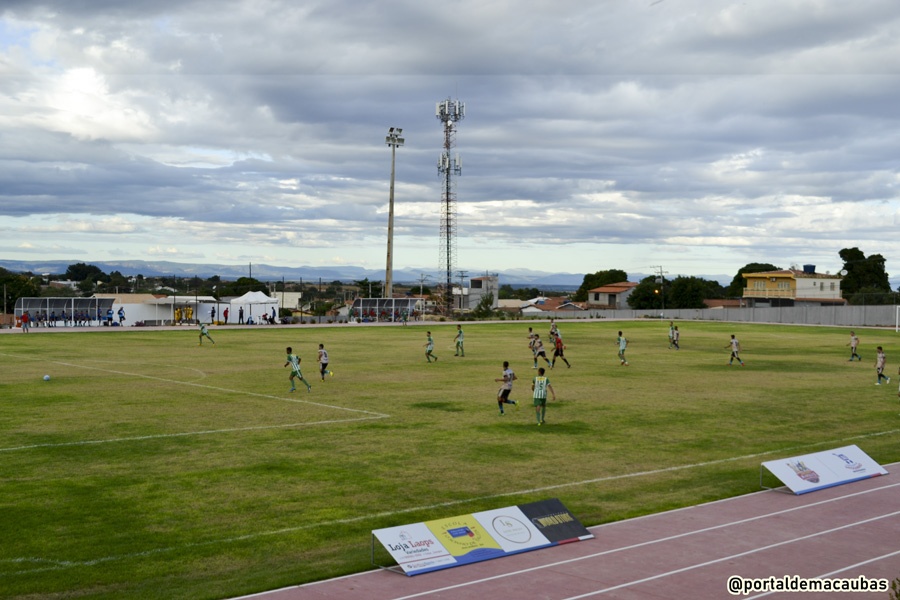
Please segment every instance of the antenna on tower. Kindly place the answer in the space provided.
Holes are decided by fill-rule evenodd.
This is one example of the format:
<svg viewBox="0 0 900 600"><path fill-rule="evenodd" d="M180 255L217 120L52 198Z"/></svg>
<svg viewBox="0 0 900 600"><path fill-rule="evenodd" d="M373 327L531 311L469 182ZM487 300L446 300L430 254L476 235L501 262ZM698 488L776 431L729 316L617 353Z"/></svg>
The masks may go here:
<svg viewBox="0 0 900 600"><path fill-rule="evenodd" d="M442 178L442 206L439 255L440 267L445 273L443 305L448 314L452 311L453 298L452 291L452 278L456 256L456 200L454 175L461 176L461 160L458 154L451 158L452 152L455 142L455 124L465 117L465 104L448 98L436 104L436 117L443 123L444 129L443 153L438 161L438 173Z"/></svg>

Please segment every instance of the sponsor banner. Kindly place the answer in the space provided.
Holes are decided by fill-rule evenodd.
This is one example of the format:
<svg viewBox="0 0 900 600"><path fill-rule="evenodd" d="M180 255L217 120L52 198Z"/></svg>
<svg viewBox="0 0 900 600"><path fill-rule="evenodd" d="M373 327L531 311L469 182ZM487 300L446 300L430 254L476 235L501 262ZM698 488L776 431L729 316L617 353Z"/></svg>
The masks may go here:
<svg viewBox="0 0 900 600"><path fill-rule="evenodd" d="M593 536L565 507L558 499L551 499L520 506L521 510L529 519L550 542L558 544L592 538Z"/></svg>
<svg viewBox="0 0 900 600"><path fill-rule="evenodd" d="M481 561L592 537L591 533L556 499L539 502L389 528L373 530L372 534L387 550L406 575L410 576L427 572Z"/></svg>
<svg viewBox="0 0 900 600"><path fill-rule="evenodd" d="M491 535L505 553L509 554L531 550L551 545L551 541L534 525L519 506L513 506L504 508L477 513L473 515Z"/></svg>
<svg viewBox="0 0 900 600"><path fill-rule="evenodd" d="M889 473L855 445L845 447L789 458L765 462L761 464L797 495Z"/></svg>

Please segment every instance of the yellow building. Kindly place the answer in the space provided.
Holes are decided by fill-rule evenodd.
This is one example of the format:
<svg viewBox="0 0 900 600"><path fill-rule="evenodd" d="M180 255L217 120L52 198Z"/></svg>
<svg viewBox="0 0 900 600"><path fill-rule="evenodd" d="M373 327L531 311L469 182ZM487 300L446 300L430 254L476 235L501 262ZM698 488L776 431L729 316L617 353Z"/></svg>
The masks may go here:
<svg viewBox="0 0 900 600"><path fill-rule="evenodd" d="M743 293L743 298L751 301L750 305L792 306L799 304L826 305L846 303L841 295L841 276L815 273L815 265L804 265L803 270L791 269L754 273L744 273L743 278L747 281Z"/></svg>

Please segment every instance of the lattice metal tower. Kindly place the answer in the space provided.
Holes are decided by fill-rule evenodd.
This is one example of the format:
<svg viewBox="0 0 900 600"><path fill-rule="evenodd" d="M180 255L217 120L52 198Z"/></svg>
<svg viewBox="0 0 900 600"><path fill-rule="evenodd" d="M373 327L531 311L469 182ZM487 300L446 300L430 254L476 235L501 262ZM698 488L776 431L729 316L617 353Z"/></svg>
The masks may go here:
<svg viewBox="0 0 900 600"><path fill-rule="evenodd" d="M456 132L455 124L465 117L465 104L449 98L436 104L436 117L443 123L444 129L443 152L438 160L438 172L442 177L442 211L440 235L440 250L439 254L440 268L445 271L444 308L448 313L452 311L453 299L452 277L456 258L456 238L457 234L456 215L456 199L454 175L461 176L461 160L457 152L456 157L450 157L455 141Z"/></svg>

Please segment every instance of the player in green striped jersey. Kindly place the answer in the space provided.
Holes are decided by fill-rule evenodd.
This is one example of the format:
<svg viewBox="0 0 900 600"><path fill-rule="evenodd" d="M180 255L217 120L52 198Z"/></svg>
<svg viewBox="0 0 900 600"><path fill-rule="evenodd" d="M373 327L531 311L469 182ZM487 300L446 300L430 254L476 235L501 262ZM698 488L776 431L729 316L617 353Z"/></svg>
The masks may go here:
<svg viewBox="0 0 900 600"><path fill-rule="evenodd" d="M536 413L537 423L540 427L545 421L547 397L548 390L552 395L553 401L556 401L555 391L552 386L549 379L545 375L545 369L542 367L538 369L538 375L533 378L532 388L533 392L533 403Z"/></svg>
<svg viewBox="0 0 900 600"><path fill-rule="evenodd" d="M302 374L300 368L300 364L301 360L299 356L292 353L292 347L286 347L287 356L287 360L284 366L291 366L291 373L289 377L291 384L290 392L294 392L296 390L294 380L295 377L302 381L306 386L308 392L311 392L311 387Z"/></svg>

